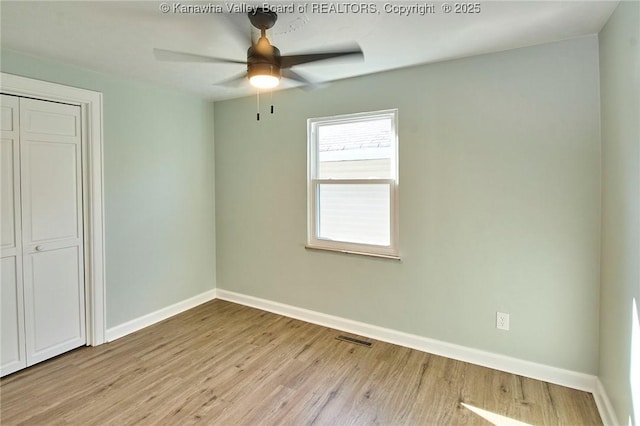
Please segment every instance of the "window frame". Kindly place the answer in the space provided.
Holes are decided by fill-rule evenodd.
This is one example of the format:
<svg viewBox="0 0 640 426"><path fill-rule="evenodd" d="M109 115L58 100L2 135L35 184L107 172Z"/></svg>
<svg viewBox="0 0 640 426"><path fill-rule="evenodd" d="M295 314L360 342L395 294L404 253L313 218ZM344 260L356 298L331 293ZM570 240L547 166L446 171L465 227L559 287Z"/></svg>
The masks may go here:
<svg viewBox="0 0 640 426"><path fill-rule="evenodd" d="M394 259L400 259L399 246L399 204L398 200L399 182L398 154L399 150L398 135L398 108L325 117L311 118L307 119L307 241L306 248L333 251ZM392 156L391 160L392 178L358 179L321 179L317 178L319 167L319 153L318 128L324 125L333 125L354 122L372 121L387 118L391 119ZM318 203L320 185L328 184L344 185L364 184L369 185L373 184L385 185L389 186L389 222L390 244L386 246L324 239L318 237L319 225Z"/></svg>

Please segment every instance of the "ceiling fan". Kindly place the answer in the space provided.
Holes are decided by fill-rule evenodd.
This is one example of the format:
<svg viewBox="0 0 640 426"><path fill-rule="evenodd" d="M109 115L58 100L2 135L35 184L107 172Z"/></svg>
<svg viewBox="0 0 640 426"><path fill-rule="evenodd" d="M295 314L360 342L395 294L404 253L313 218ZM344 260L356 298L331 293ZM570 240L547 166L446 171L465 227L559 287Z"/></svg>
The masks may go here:
<svg viewBox="0 0 640 426"><path fill-rule="evenodd" d="M154 54L157 60L170 61L243 64L247 66L247 71L239 75L218 84L232 85L248 78L251 85L259 89L271 89L278 86L282 77L297 81L307 85L315 84L291 69L292 67L313 62L342 57L350 56L363 58L363 52L357 44L351 48L340 50L281 56L279 49L271 44L266 35L266 31L274 26L277 20L277 13L265 7L258 7L247 13L251 24L260 31L260 36L256 42L251 36L248 40L251 44L247 52L247 57L246 61L233 60L162 49L154 49Z"/></svg>

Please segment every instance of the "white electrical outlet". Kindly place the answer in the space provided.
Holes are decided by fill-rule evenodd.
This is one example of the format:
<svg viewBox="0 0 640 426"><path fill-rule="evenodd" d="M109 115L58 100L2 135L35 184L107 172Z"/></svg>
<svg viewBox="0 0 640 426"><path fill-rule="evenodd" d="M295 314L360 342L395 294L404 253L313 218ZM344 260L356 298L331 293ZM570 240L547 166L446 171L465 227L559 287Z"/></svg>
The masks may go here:
<svg viewBox="0 0 640 426"><path fill-rule="evenodd" d="M508 331L509 329L509 314L500 312L496 312L496 328L501 330L505 330Z"/></svg>

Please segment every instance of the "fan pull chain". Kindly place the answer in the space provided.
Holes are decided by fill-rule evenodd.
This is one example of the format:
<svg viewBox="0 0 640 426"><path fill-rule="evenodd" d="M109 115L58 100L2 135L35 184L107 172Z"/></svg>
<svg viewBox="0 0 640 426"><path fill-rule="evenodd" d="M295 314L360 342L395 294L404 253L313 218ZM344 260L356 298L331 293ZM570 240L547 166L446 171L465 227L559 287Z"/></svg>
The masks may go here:
<svg viewBox="0 0 640 426"><path fill-rule="evenodd" d="M274 112L273 95L273 91L271 91L270 94L270 102L271 104L270 109L270 113L273 114Z"/></svg>
<svg viewBox="0 0 640 426"><path fill-rule="evenodd" d="M261 120L260 119L259 104L260 93L260 90L257 90L257 121Z"/></svg>
<svg viewBox="0 0 640 426"><path fill-rule="evenodd" d="M256 117L257 121L260 121L260 91L261 90L257 89L256 102ZM270 113L273 114L275 110L273 102L273 91L270 91Z"/></svg>

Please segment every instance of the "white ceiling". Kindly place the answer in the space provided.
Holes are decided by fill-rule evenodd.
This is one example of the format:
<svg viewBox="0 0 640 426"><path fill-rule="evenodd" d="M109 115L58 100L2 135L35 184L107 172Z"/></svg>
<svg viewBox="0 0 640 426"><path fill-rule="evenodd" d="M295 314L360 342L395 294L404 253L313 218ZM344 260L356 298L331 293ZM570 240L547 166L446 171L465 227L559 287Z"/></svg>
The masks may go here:
<svg viewBox="0 0 640 426"><path fill-rule="evenodd" d="M216 2L166 1L172 11L162 14L159 1L81 1L4 1L0 1L1 47L48 58L102 72L187 91L211 99L224 99L253 93L247 82L236 89L214 85L243 71L243 65L221 64L157 62L152 53L153 47L240 60L245 60L248 46L235 37L230 22L237 20L250 31L246 16L212 13L175 13L174 4L191 5L195 4L220 6L250 4L238 1ZM328 81L392 69L561 40L598 33L617 5L617 1L481 1L479 14L442 13L443 2L433 2L434 14L404 16L386 12L384 2L374 2L377 13L314 13L309 2L306 13L279 14L278 23L267 34L283 55L321 50L354 41L360 44L366 57L362 62L330 61L295 67L301 74L319 81ZM315 2L333 6L358 4L342 2ZM422 2L386 2L393 5L426 4ZM288 5L290 2L269 2L273 5Z"/></svg>

